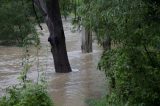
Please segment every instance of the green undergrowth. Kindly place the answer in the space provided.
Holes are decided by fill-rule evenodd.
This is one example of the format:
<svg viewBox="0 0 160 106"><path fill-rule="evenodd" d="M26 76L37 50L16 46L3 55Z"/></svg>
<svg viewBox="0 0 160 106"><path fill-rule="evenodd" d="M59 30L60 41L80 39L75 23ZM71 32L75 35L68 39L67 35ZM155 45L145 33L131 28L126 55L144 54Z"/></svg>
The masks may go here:
<svg viewBox="0 0 160 106"><path fill-rule="evenodd" d="M0 98L0 106L54 106L52 100L48 94L47 87L47 83L45 79L42 77L44 77L43 73L40 77L39 75L40 78L38 78L37 82L34 82L30 80L27 78L27 74L31 67L32 66L27 63L26 63L20 74L20 77L18 78L20 81L20 83L16 85L8 87L4 96Z"/></svg>
<svg viewBox="0 0 160 106"><path fill-rule="evenodd" d="M87 101L86 101L89 106L107 106L106 100L105 96L104 98L98 99L91 99Z"/></svg>
<svg viewBox="0 0 160 106"><path fill-rule="evenodd" d="M99 99L91 99L87 101L88 106L127 106L129 105L122 103L124 102L116 103L111 102L110 98L107 96L105 97L103 97Z"/></svg>
<svg viewBox="0 0 160 106"><path fill-rule="evenodd" d="M48 95L47 91L45 87L39 84L29 83L27 84L25 85L27 86L19 86L21 85L16 86L12 86L12 87L7 89L7 94L0 99L0 106L53 106L53 105L52 101Z"/></svg>

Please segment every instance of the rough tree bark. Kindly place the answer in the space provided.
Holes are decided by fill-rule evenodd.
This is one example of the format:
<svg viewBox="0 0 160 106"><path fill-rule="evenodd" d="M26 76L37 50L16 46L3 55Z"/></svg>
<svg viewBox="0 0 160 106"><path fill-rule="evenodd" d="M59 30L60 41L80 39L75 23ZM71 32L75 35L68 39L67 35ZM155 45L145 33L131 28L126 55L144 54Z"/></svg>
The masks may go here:
<svg viewBox="0 0 160 106"><path fill-rule="evenodd" d="M86 30L83 26L82 31L82 43L81 47L82 53L88 53L92 52L92 32L88 30Z"/></svg>
<svg viewBox="0 0 160 106"><path fill-rule="evenodd" d="M71 72L71 68L69 62L67 53L65 41L65 37L62 23L61 14L60 15L59 1L57 0L47 0L45 3L45 0L35 0L33 1L36 7L37 6L41 11L45 19L45 21L48 27L50 34L49 38L48 39L51 45L51 51L53 56L55 68L55 71L59 73L64 73Z"/></svg>

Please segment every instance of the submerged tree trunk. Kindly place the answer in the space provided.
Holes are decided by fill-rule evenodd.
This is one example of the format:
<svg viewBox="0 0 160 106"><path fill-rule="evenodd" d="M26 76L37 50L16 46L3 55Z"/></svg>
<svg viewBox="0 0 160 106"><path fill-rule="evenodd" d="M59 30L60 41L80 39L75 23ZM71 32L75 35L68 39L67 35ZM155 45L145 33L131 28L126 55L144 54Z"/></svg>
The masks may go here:
<svg viewBox="0 0 160 106"><path fill-rule="evenodd" d="M104 41L103 39L103 44L102 45L104 50L110 50L111 48L111 38L109 36L105 36Z"/></svg>
<svg viewBox="0 0 160 106"><path fill-rule="evenodd" d="M48 41L50 42L51 46L51 51L54 59L55 71L59 73L64 73L71 72L71 68L69 62L67 52L66 50L65 37L62 22L60 11L59 4L58 0L47 0L47 2L45 2L42 0L35 0L35 3L38 8L42 11L45 18L46 23L48 27L50 34Z"/></svg>
<svg viewBox="0 0 160 106"><path fill-rule="evenodd" d="M92 52L92 32L88 30L86 30L83 26L82 31L82 43L81 47L82 53L88 53Z"/></svg>

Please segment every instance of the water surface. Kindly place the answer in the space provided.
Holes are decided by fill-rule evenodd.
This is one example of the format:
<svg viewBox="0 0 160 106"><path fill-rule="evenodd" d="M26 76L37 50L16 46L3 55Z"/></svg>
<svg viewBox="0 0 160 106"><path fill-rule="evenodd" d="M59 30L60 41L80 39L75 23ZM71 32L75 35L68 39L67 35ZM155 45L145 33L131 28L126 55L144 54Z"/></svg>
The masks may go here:
<svg viewBox="0 0 160 106"><path fill-rule="evenodd" d="M64 21L64 27L66 39L66 42L69 60L72 68L72 71L74 72L62 74L55 73L54 68L52 56L50 52L50 46L48 42L47 41L49 34L49 33L45 24L42 24L43 27L43 31L38 28L38 33L43 36L40 36L41 42L41 48L42 49L38 50L34 47L30 46L29 48L29 52L30 56L29 61L33 61L32 62L33 65L28 74L28 77L34 81L37 81L38 76L38 71L44 70L43 71L46 76L46 81L47 79L49 86L48 84L49 93L54 100L55 105L58 106L87 106L86 102L85 101L91 98L100 98L103 94L104 96L105 88L105 78L104 73L97 70L97 64L100 58L102 50L101 49L94 41L93 45L93 49L94 49L92 53L84 54L81 53L81 32L77 31L75 32L71 32L72 26L69 21ZM17 78L19 74L23 67L22 63L24 56L24 51L25 49L18 47L8 47L0 46L0 92L1 96L4 92L4 89L9 86L16 84L19 82Z"/></svg>

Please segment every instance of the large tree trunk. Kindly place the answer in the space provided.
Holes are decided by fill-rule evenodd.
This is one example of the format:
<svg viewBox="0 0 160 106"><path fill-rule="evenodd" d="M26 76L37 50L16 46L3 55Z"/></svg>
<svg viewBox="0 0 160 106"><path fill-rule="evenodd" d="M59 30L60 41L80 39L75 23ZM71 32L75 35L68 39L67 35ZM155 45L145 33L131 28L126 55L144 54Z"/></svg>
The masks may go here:
<svg viewBox="0 0 160 106"><path fill-rule="evenodd" d="M82 43L81 47L82 53L88 53L92 52L92 32L88 30L86 30L83 26L82 31Z"/></svg>
<svg viewBox="0 0 160 106"><path fill-rule="evenodd" d="M46 4L43 0L35 0L35 3L43 13L45 17L45 20L49 30L50 34L48 41L50 42L51 46L51 51L54 59L55 71L59 73L64 73L71 72L71 68L69 62L67 52L66 50L65 37L62 22L60 11L59 4L58 0L47 0Z"/></svg>

